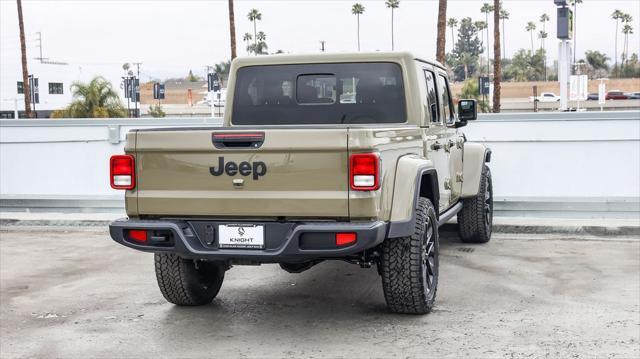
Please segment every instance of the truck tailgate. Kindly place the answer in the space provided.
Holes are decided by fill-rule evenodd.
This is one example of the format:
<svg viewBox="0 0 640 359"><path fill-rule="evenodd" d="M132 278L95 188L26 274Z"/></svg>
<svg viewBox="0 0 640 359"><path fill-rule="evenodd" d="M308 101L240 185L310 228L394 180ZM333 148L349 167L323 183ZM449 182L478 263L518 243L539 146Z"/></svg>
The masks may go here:
<svg viewBox="0 0 640 359"><path fill-rule="evenodd" d="M137 182L135 192L131 195L137 195L138 215L189 216L275 217L348 217L348 166L347 129L290 128L282 129L249 129L207 128L209 129L141 130L137 132L135 149ZM243 136L261 135L264 141L248 142L236 142ZM231 142L225 142L227 137Z"/></svg>

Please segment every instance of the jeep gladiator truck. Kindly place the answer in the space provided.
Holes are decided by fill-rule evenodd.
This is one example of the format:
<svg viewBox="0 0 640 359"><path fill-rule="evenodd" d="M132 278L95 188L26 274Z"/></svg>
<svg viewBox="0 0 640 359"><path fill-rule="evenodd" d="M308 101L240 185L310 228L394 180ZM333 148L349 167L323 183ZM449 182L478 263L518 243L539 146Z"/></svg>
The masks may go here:
<svg viewBox="0 0 640 359"><path fill-rule="evenodd" d="M130 131L126 136L125 154L111 157L111 187L125 190L127 218L110 223L110 235L116 242L132 248L155 253L156 279L165 299L180 306L209 304L219 292L226 271L234 265L278 263L285 271L299 273L324 260L342 260L365 267L378 266L385 298L391 311L402 313L427 313L433 308L438 282L438 227L457 214L460 238L465 242L482 243L490 240L492 225L492 182L488 166L491 152L481 144L469 143L458 129L477 117L475 100L459 100L456 113L445 68L436 62L419 59L407 52L381 53L282 55L236 58L231 65L223 127L163 128Z"/></svg>

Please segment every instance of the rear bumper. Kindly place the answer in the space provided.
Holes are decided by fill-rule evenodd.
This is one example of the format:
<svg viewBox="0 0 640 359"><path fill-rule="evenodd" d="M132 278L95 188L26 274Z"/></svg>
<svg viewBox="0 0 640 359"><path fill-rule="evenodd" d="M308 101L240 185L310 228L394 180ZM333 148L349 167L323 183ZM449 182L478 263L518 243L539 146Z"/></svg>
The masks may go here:
<svg viewBox="0 0 640 359"><path fill-rule="evenodd" d="M149 252L172 252L187 258L219 260L245 260L263 263L298 262L317 259L343 258L376 246L385 239L387 231L387 223L381 221L373 222L331 222L327 223L303 222L269 222L190 220L145 220L119 219L109 225L110 234L113 240L128 247ZM264 225L265 249L237 249L219 248L217 244L218 225L230 223L242 223ZM168 240L161 242L142 243L128 238L127 231L132 229L154 231ZM336 246L334 240L336 232L356 232L357 238L355 243L345 246Z"/></svg>

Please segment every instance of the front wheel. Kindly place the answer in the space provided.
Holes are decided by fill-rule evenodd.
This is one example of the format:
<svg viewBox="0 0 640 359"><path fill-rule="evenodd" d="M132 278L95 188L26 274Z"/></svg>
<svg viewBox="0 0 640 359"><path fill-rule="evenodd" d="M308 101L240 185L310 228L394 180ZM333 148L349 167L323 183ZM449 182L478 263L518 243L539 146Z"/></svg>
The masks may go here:
<svg viewBox="0 0 640 359"><path fill-rule="evenodd" d="M211 261L196 261L179 257L178 255L170 253L156 253L154 257L157 282L160 289L166 300L174 304L184 306L195 306L209 304L215 297L218 293L223 282L226 269L224 263Z"/></svg>
<svg viewBox="0 0 640 359"><path fill-rule="evenodd" d="M462 241L466 243L486 243L491 239L493 219L493 192L491 174L489 167L483 164L480 182L480 187L477 195L463 200L463 208L458 214L458 223L459 235Z"/></svg>
<svg viewBox="0 0 640 359"><path fill-rule="evenodd" d="M429 199L422 197L418 199L415 215L416 219L414 233L407 237L386 239L383 244L381 263L379 264L382 277L383 289L387 305L394 313L425 314L432 310L435 300L438 282L439 264L438 257L439 251L438 228L435 208Z"/></svg>

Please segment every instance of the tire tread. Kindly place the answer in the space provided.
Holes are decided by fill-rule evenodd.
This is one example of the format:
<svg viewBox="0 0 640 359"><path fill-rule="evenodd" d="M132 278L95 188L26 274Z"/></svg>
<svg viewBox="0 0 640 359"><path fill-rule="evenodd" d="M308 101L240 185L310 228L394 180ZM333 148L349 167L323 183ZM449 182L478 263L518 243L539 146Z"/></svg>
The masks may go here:
<svg viewBox="0 0 640 359"><path fill-rule="evenodd" d="M489 241L491 237L491 231L488 232L484 224L485 218L484 208L485 194L487 190L487 177L491 182L491 173L488 166L484 164L480 180L480 187L477 195L463 200L463 208L458 214L458 230L461 240L466 243L485 243Z"/></svg>
<svg viewBox="0 0 640 359"><path fill-rule="evenodd" d="M427 298L424 291L424 286L422 281L421 254L422 237L425 230L425 221L430 212L434 226L434 239L437 243L437 221L435 221L435 210L430 200L426 198L419 198L416 210L416 218L414 232L411 236L385 240L383 247L383 253L381 265L381 270L385 299L389 308L395 313L425 314L430 312L434 303L437 285L431 298Z"/></svg>

